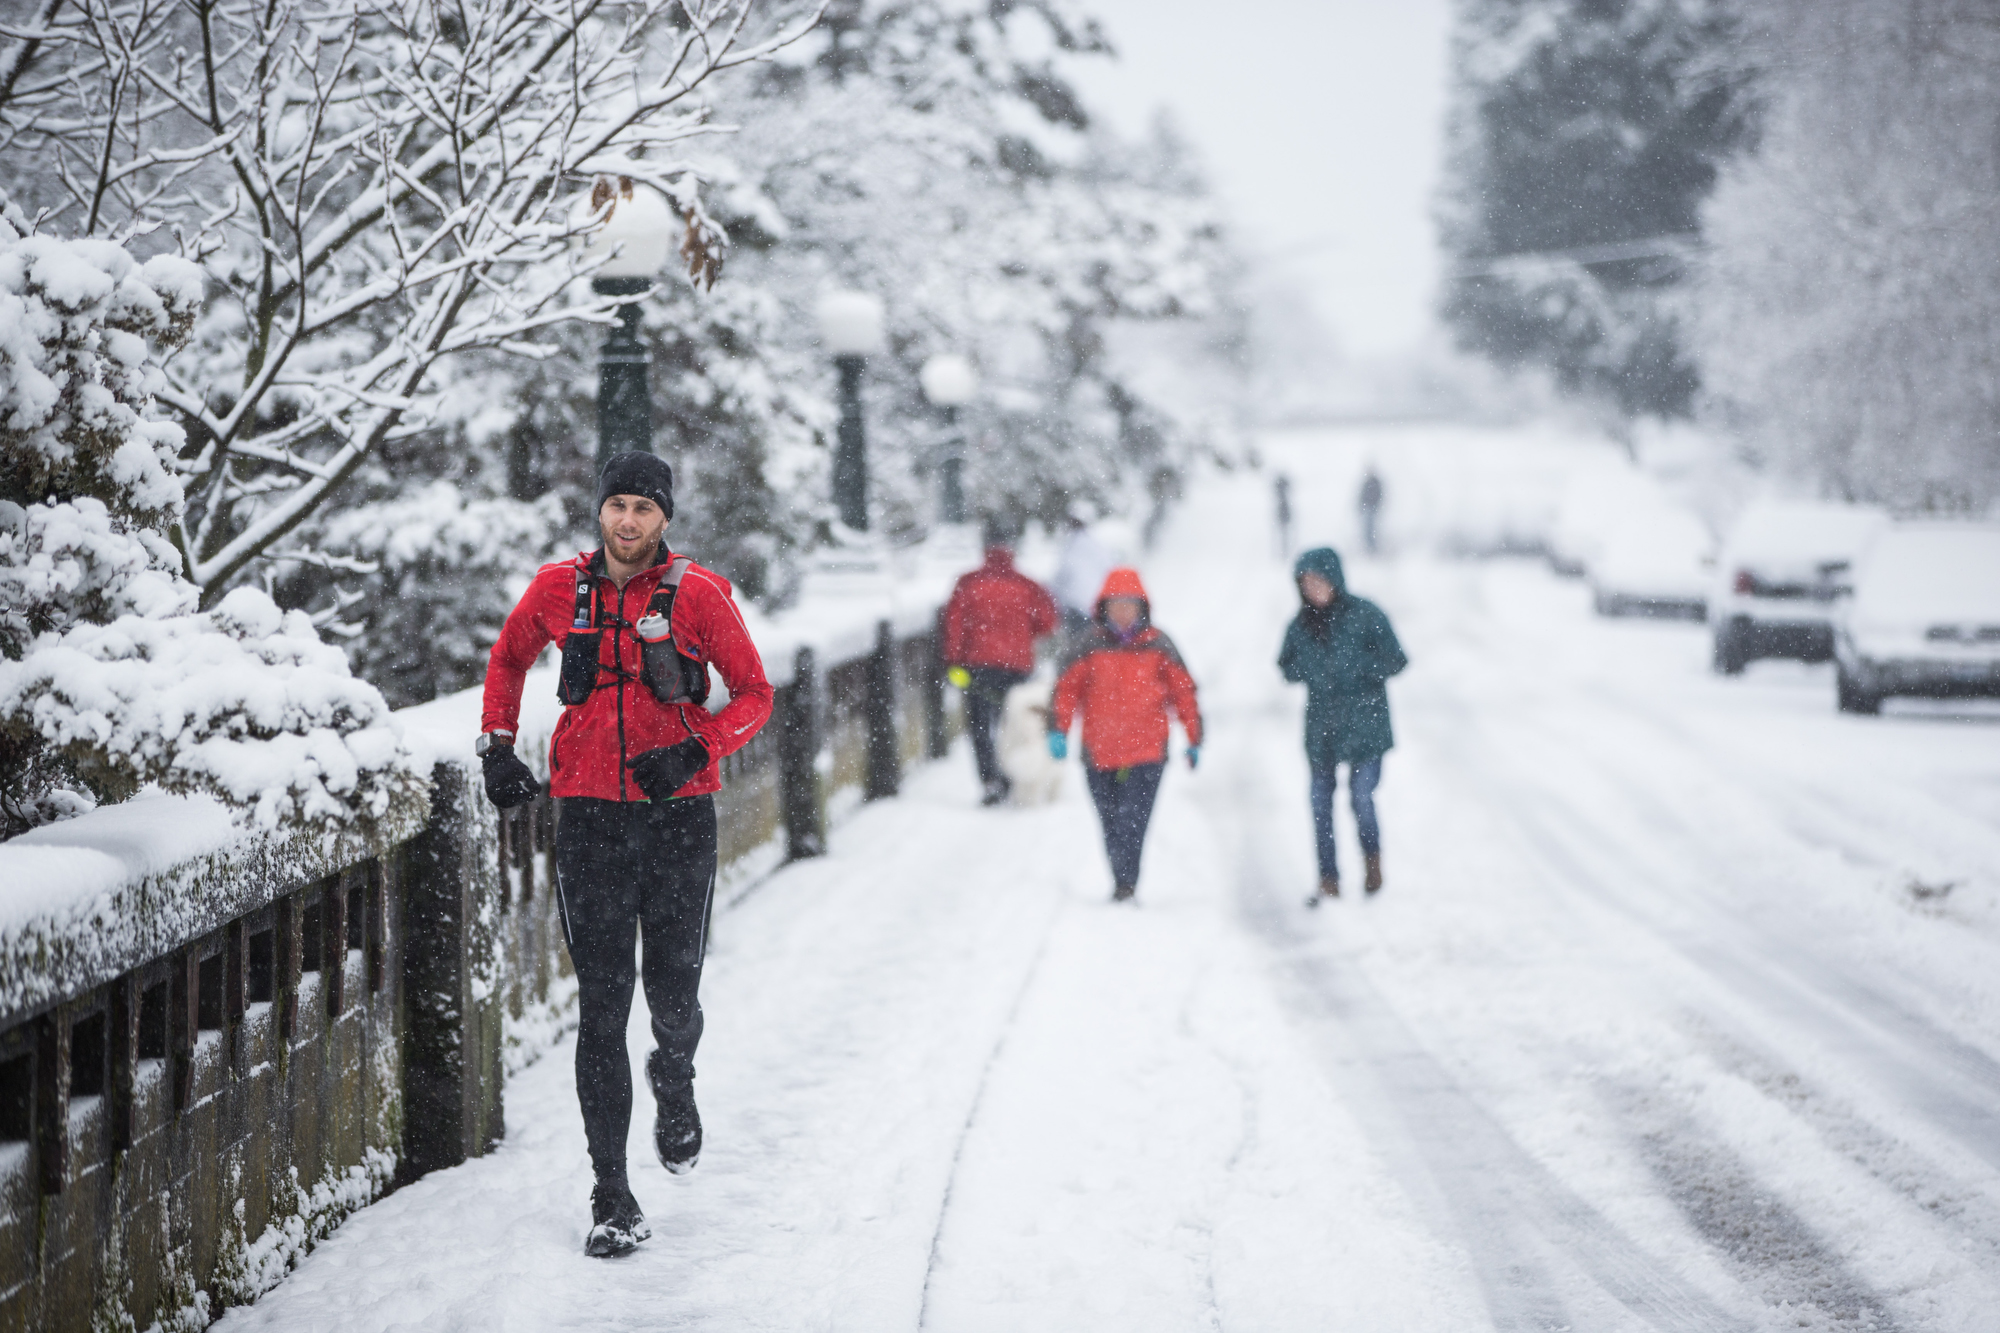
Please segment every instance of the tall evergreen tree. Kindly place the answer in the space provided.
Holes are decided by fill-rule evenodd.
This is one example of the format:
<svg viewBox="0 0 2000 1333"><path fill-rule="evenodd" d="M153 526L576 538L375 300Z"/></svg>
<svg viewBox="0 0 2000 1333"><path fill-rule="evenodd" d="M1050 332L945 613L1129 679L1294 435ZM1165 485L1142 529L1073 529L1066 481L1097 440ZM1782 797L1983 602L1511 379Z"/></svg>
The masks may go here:
<svg viewBox="0 0 2000 1333"><path fill-rule="evenodd" d="M1721 0L1462 0L1454 51L1455 105L1449 125L1447 181L1440 207L1442 242L1456 269L1445 287L1442 312L1463 346L1505 366L1544 365L1567 392L1613 405L1626 415L1682 416L1690 411L1699 378L1685 347L1675 296L1687 269L1681 255L1698 240L1701 204L1713 187L1720 163L1746 139L1746 121L1725 56L1734 30L1729 9Z"/></svg>

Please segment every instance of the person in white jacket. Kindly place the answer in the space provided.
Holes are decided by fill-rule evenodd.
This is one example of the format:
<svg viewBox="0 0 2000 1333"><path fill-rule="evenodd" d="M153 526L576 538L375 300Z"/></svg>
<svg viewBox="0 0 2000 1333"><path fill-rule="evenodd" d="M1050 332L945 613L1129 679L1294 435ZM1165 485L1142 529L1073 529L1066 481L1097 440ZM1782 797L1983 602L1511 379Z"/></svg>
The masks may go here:
<svg viewBox="0 0 2000 1333"><path fill-rule="evenodd" d="M1117 554L1096 536L1092 530L1095 514L1089 505L1079 502L1068 510L1068 531L1062 546L1059 565L1050 587L1060 608L1065 643L1073 641L1089 630L1098 593L1110 571L1119 563Z"/></svg>

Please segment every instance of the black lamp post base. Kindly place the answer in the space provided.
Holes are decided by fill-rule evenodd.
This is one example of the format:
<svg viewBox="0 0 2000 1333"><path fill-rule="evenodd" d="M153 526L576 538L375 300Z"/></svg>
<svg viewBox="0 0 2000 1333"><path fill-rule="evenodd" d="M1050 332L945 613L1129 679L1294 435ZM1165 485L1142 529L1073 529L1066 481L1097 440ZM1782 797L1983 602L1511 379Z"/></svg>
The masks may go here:
<svg viewBox="0 0 2000 1333"><path fill-rule="evenodd" d="M840 378L840 402L841 410L833 468L833 496L842 524L857 532L868 531L868 476L860 388L866 358L859 355L841 355L834 359Z"/></svg>

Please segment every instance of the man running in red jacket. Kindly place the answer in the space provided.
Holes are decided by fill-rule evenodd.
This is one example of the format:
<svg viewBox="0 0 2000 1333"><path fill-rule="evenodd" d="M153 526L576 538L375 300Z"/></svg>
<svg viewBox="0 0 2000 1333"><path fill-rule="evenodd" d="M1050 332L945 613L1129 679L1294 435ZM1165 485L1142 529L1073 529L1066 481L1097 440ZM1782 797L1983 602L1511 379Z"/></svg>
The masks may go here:
<svg viewBox="0 0 2000 1333"><path fill-rule="evenodd" d="M986 806L1004 801L1013 786L998 763L993 732L1010 688L1026 679L1034 667L1034 640L1055 631L1060 619L1051 594L1014 568L1012 549L1003 539L989 538L983 566L959 578L944 613L942 654L950 677L965 693L965 713Z"/></svg>
<svg viewBox="0 0 2000 1333"><path fill-rule="evenodd" d="M598 1256L623 1253L651 1234L627 1181L626 1146L633 1081L625 1038L635 983L635 934L643 938L643 978L656 1046L646 1064L657 1106L653 1145L662 1164L677 1175L693 1168L701 1147L701 1126L692 1091L693 1055L704 1025L697 997L717 855L718 760L746 744L771 714L773 691L725 579L666 548L663 535L673 512L671 469L652 454L629 452L611 458L599 483L600 549L542 568L510 616L490 655L479 744L487 794L502 809L531 801L540 785L513 748L526 672L551 641L562 646L561 716L549 750L550 794L560 800L555 859L562 928L580 988L575 1080L596 1180L586 1252ZM711 664L729 688L729 702L716 714L704 708Z"/></svg>

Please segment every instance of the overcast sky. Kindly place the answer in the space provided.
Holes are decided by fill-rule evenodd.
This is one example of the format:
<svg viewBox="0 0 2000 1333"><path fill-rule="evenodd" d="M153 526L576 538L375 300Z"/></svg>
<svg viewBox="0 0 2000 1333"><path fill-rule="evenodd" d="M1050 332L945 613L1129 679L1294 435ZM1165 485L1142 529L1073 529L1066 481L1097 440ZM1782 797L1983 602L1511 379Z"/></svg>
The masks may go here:
<svg viewBox="0 0 2000 1333"><path fill-rule="evenodd" d="M1267 256L1273 276L1304 288L1347 352L1391 353L1412 345L1428 326L1437 268L1430 204L1437 175L1444 101L1450 0L1087 0L1083 7L1103 20L1120 52L1117 62L1085 61L1079 78L1092 103L1124 131L1137 132L1164 105L1201 152L1213 181L1252 250Z"/></svg>

